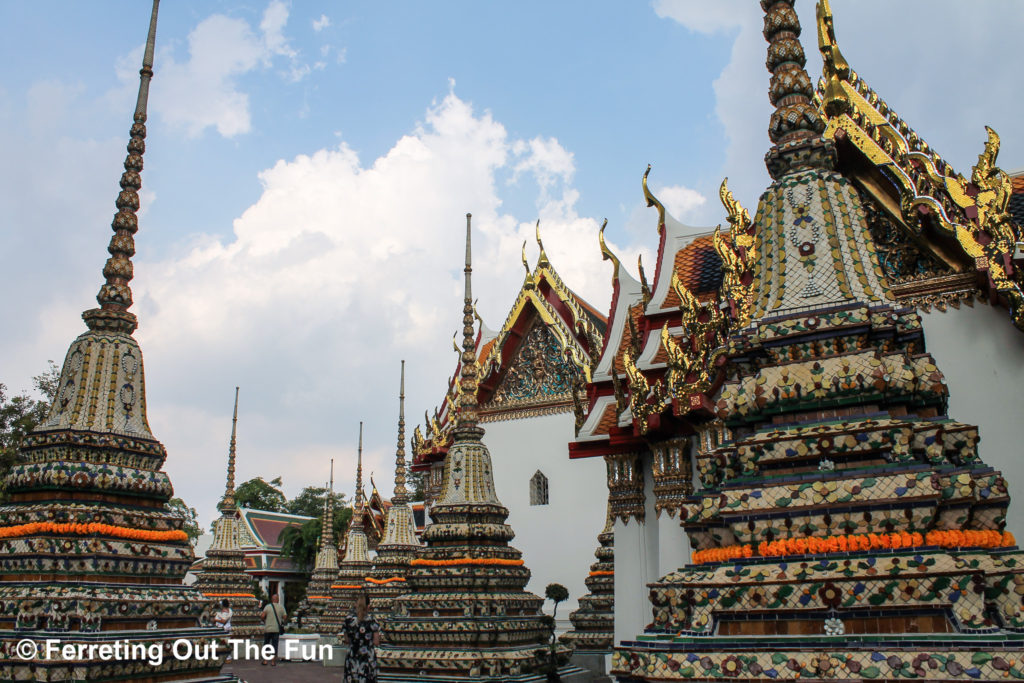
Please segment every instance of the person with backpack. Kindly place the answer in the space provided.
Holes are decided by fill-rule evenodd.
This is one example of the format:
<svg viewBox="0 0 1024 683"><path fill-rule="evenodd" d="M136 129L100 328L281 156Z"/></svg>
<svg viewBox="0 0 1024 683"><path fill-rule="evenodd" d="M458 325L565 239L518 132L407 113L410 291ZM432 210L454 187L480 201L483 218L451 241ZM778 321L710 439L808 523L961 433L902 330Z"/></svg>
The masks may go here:
<svg viewBox="0 0 1024 683"><path fill-rule="evenodd" d="M279 604L279 596L275 594L271 597L271 601L264 606L262 612L262 616L264 620L264 646L272 644L274 654L270 659L270 666L276 666L276 654L278 649L280 637L287 615L284 607ZM260 665L266 665L268 660L264 659Z"/></svg>

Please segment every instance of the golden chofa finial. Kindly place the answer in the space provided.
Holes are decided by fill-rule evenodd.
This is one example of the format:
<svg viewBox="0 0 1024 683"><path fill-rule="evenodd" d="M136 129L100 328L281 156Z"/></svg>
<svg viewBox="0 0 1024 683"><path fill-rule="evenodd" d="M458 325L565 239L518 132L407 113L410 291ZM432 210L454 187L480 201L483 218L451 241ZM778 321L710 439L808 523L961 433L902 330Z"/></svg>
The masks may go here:
<svg viewBox="0 0 1024 683"><path fill-rule="evenodd" d="M537 267L550 266L550 263L546 254L539 230L540 222L538 218L535 228L535 235L536 241L539 247L539 253Z"/></svg>
<svg viewBox="0 0 1024 683"><path fill-rule="evenodd" d="M823 59L822 77L825 83L822 99L824 109L828 116L837 116L849 110L850 104L840 82L848 80L850 73L849 65L841 53L835 36L833 14L828 0L819 0L816 7L818 46Z"/></svg>
<svg viewBox="0 0 1024 683"><path fill-rule="evenodd" d="M656 199L649 189L648 184L648 176L651 170L651 166L649 163L643 175L642 182L642 187L645 199L648 207L657 207L659 216L658 223L658 233L661 234L665 227L666 213L665 209L662 203Z"/></svg>
<svg viewBox="0 0 1024 683"><path fill-rule="evenodd" d="M621 263L612 251L608 247L604 238L604 232L609 220L605 218L599 232L599 244L603 260L608 260L612 261L614 267L613 276L613 281L618 280Z"/></svg>

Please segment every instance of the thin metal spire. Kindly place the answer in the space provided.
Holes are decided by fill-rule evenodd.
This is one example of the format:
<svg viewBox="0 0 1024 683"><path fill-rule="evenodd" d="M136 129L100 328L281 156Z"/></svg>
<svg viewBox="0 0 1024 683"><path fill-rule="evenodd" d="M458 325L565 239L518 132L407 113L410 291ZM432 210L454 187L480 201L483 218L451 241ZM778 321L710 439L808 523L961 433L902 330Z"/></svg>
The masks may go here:
<svg viewBox="0 0 1024 683"><path fill-rule="evenodd" d="M363 492L362 469L363 429L363 421L359 422L359 435L357 455L356 489L353 510L353 517L352 526L362 529L363 525L363 508L365 504Z"/></svg>
<svg viewBox="0 0 1024 683"><path fill-rule="evenodd" d="M477 425L477 367L471 282L472 270L471 253L471 213L466 213L466 246L464 276L463 339L462 348L461 377L461 391L459 407L456 417L455 432L470 430L480 435Z"/></svg>
<svg viewBox="0 0 1024 683"><path fill-rule="evenodd" d="M140 83L123 172L120 182L121 189L116 201L117 212L111 226L114 233L108 246L110 256L102 270L105 280L96 297L100 307L83 312L83 318L91 330L104 330L129 334L137 328L137 318L127 310L134 303L129 283L133 278L133 265L130 259L135 253L134 235L138 229L137 215L145 146L147 111L149 87L153 74L153 60L159 0L153 0L149 29L140 77Z"/></svg>
<svg viewBox="0 0 1024 683"><path fill-rule="evenodd" d="M405 361L401 360L400 405L396 454L395 482L394 495L392 501L393 505L404 505L408 500L408 494L406 487L405 436L404 395L404 377Z"/></svg>
<svg viewBox="0 0 1024 683"><path fill-rule="evenodd" d="M324 506L324 511L321 528L320 548L326 547L329 543L333 545L333 467L334 459L330 459L330 479Z"/></svg>
<svg viewBox="0 0 1024 683"><path fill-rule="evenodd" d="M231 435L229 444L228 465L227 470L226 491L223 499L218 507L222 513L234 512L236 508L235 495L235 473L236 451L236 443L238 408L239 388L236 386L232 423Z"/></svg>

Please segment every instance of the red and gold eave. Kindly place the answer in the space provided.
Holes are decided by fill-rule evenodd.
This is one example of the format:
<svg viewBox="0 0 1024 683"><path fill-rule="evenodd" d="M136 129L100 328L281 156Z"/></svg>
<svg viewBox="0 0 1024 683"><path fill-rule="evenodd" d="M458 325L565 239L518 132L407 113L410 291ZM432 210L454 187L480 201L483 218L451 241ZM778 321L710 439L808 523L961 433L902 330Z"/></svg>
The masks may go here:
<svg viewBox="0 0 1024 683"><path fill-rule="evenodd" d="M480 419L496 418L500 411L488 405L528 332L538 320L553 332L567 358L588 382L592 376L592 366L603 344L607 321L599 311L563 283L540 244L541 251L536 266L527 273L519 293L501 329L495 334L481 324L475 340L477 363L480 370L477 398ZM416 427L413 438L412 471L422 472L429 469L431 463L443 460L451 443L455 407L461 388L456 380L462 371L460 359L449 381L444 400L431 416L427 414L424 429Z"/></svg>
<svg viewBox="0 0 1024 683"><path fill-rule="evenodd" d="M731 331L746 323L748 305L746 291L752 279L753 227L748 214L736 203L724 182L720 196L729 214L730 230L699 231L683 225L671 217L647 188L645 172L643 190L649 206L658 208L658 258L651 286L640 264L640 282L632 278L601 240L604 257L614 262L613 294L605 345L591 381L586 387L587 407L575 441L569 445L571 459L634 452L646 439L662 433L675 435L692 433L696 424L713 418L713 397L724 378L725 344Z"/></svg>

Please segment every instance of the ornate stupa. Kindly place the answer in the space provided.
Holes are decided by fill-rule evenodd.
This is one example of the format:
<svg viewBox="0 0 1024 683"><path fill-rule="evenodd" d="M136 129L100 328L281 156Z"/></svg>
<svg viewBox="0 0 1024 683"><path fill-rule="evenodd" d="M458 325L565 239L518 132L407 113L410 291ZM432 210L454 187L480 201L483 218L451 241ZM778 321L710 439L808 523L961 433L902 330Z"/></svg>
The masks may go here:
<svg viewBox="0 0 1024 683"><path fill-rule="evenodd" d="M180 516L166 506L174 490L162 468L167 452L151 433L147 418L142 353L132 334L137 326L130 287L143 158L149 84L151 80L158 4L154 0L134 117L112 228L113 232L97 307L82 314L89 329L72 342L62 367L57 395L45 420L23 440L19 459L5 481L8 501L0 510L0 680L219 681L225 648L220 647L220 658L180 660L168 655L173 641L188 641L192 647L206 648L223 639L223 630L198 627L198 619L210 601L181 582L195 558ZM47 659L44 643L58 638L61 645L92 644L129 654L118 659L103 656L98 646L82 658L65 658L63 649ZM25 658L27 644L15 651L17 641L36 643L36 655Z"/></svg>
<svg viewBox="0 0 1024 683"><path fill-rule="evenodd" d="M247 574L244 556L240 543L240 533L234 487L239 387L236 387L228 460L226 488L224 496L218 506L222 516L213 523L213 540L202 563L202 569L194 586L206 597L217 603L227 598L232 611L231 632L233 637L244 638L253 637L262 633L262 622L259 603L254 594L252 577Z"/></svg>
<svg viewBox="0 0 1024 683"><path fill-rule="evenodd" d="M570 613L572 628L559 639L572 646L576 652L610 653L613 645L614 633L614 522L609 503L607 512L605 525L598 537L599 546L594 554L597 561L590 566L590 571L584 583L590 592L579 599L579 608Z"/></svg>
<svg viewBox="0 0 1024 683"><path fill-rule="evenodd" d="M365 578L371 601L370 606L375 613L383 615L390 611L392 601L396 596L407 592L405 585L410 562L421 547L416 535L416 525L405 484L406 477L404 391L404 359L401 364L400 403L396 456L394 493L385 523L385 535L378 546L372 572Z"/></svg>
<svg viewBox="0 0 1024 683"><path fill-rule="evenodd" d="M979 430L946 416L948 388L926 345L918 312L894 305L869 230L865 197L851 179L861 169L836 165L838 145L854 144L855 122L827 124L822 112L841 118L844 106L872 106L826 70L825 108L819 108L806 71L793 0L762 0L774 112L769 131L773 146L765 157L773 182L761 197L756 217L733 223L739 234L754 234L752 273L735 278L729 304L738 314L716 367L728 369L710 416L720 421L695 454L701 490L682 499L681 520L694 548L691 563L650 584L654 621L646 634L616 650L612 668L620 681L752 679L991 681L1024 677L1024 556L1003 529L1009 498L1005 479L978 458ZM836 55L827 2L818 6L821 46ZM976 222L966 238L990 242ZM883 149L897 150L898 138L888 137ZM833 135L844 124L848 134Z"/></svg>
<svg viewBox="0 0 1024 683"><path fill-rule="evenodd" d="M373 565L368 553L367 538L363 527L365 499L363 492L362 469L362 439L363 423L360 421L357 457L356 486L352 517L346 539L345 554L340 564L336 575L329 588L330 601L321 620L320 633L334 635L340 633L345 617L353 607L356 595L366 589L365 577L370 573Z"/></svg>
<svg viewBox="0 0 1024 683"><path fill-rule="evenodd" d="M309 628L316 630L320 627L321 620L331 601L330 591L331 585L335 583L338 571L338 553L333 530L333 458L330 467L330 478L323 512L319 545L312 574L307 586L306 598L308 606L307 618Z"/></svg>
<svg viewBox="0 0 1024 683"><path fill-rule="evenodd" d="M432 521L423 532L424 547L411 562L407 582L410 592L394 599L392 612L383 625L385 644L377 651L382 680L407 680L410 674L420 680L453 680L508 681L527 677L542 666L553 630L540 610L542 598L523 590L530 576L519 551L508 544L515 534L505 522L508 513L495 494L490 455L481 440L484 431L477 423L477 360L475 351L471 274L470 217L467 213L461 392L452 444L446 456L441 492L430 511ZM566 655L567 648L558 645L559 655Z"/></svg>

